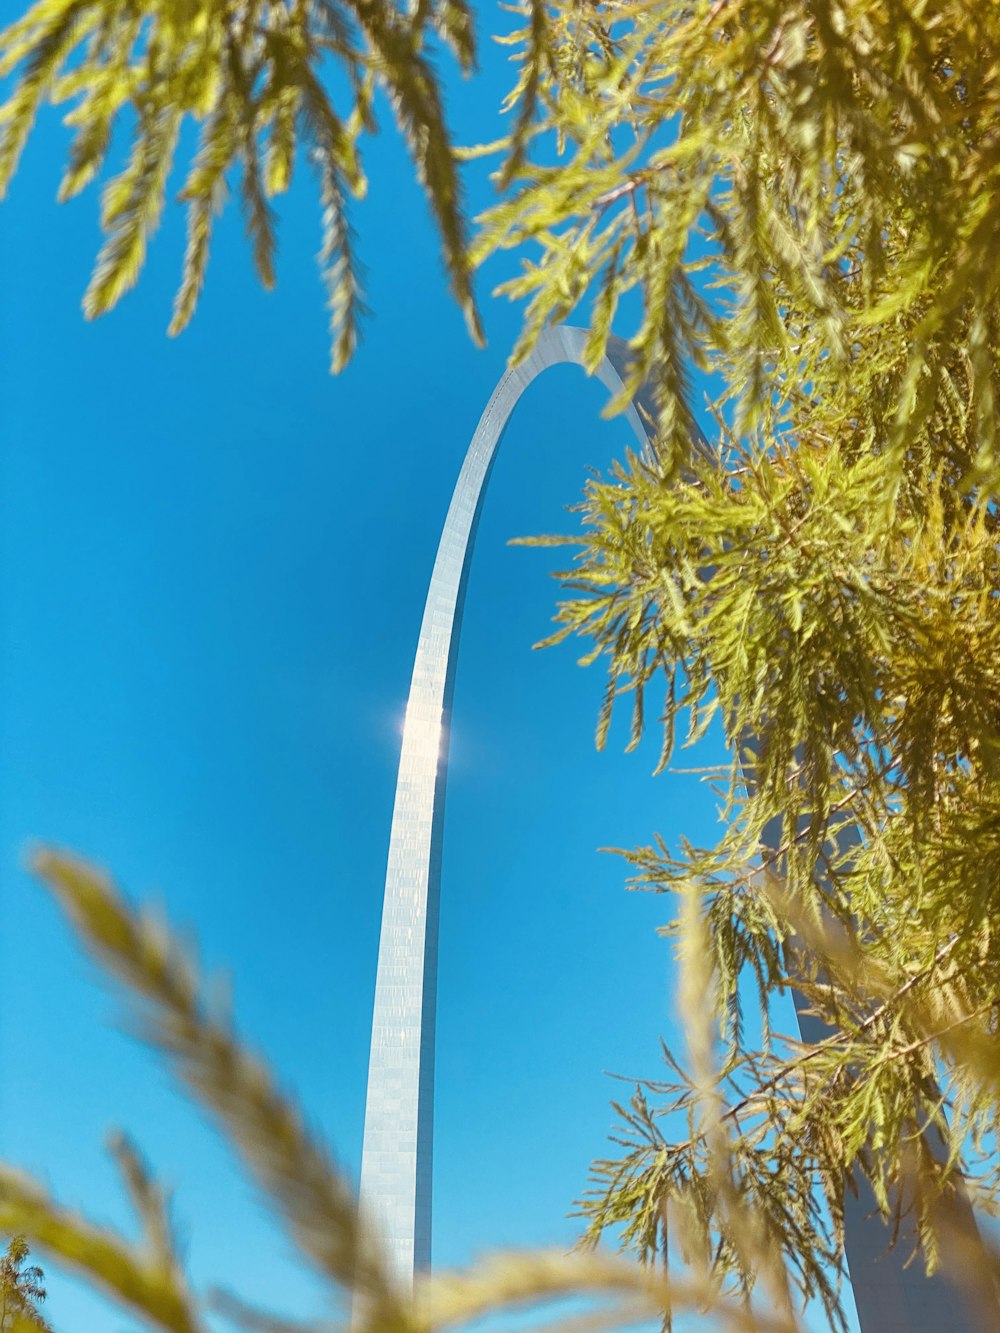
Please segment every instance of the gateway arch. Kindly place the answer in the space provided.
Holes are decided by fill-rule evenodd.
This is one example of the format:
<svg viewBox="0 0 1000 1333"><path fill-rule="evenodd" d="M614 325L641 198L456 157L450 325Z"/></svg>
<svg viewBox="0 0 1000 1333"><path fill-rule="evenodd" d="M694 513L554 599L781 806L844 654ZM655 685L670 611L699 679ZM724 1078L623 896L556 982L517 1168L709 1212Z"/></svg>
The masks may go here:
<svg viewBox="0 0 1000 1333"><path fill-rule="evenodd" d="M405 717L390 837L377 968L360 1183L361 1206L380 1230L390 1266L402 1288L411 1289L415 1272L430 1267L435 1038L440 881L451 706L466 587L479 517L494 460L506 426L524 390L543 370L560 363L582 364L587 331L560 325L546 329L525 361L505 371L480 418L461 469L444 524L422 618ZM846 1250L862 1333L1000 1333L1000 1315L988 1316L980 1303L966 1315L960 1292L942 1276L926 1278L916 1265L904 1268L910 1247L903 1242L885 1254L889 1234L863 1189L845 1200ZM613 395L621 391L630 355L626 343L612 336L596 375ZM652 404L639 393L624 413L644 453L651 449ZM820 1039L815 1020L804 1014L798 1019L805 1040Z"/></svg>

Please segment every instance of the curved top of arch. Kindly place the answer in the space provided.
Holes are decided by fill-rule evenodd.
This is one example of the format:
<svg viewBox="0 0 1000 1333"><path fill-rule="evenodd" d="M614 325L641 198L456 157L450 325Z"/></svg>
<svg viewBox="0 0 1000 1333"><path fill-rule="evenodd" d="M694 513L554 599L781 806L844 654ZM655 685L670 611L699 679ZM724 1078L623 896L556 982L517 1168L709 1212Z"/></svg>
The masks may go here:
<svg viewBox="0 0 1000 1333"><path fill-rule="evenodd" d="M582 364L587 331L564 325L546 329L525 361L506 370L489 400L470 442L447 514L431 578L419 638L404 727L403 756L423 754L426 771L437 768L441 740L439 711L450 705L449 686L462 615L464 587L473 552L478 520L496 453L514 409L528 385L550 366L563 363ZM627 345L615 337L595 374L614 395L622 390L628 359ZM643 395L628 404L625 416L643 450L651 446L653 409ZM413 738L408 748L406 733L412 726ZM446 752L439 759L446 764Z"/></svg>
<svg viewBox="0 0 1000 1333"><path fill-rule="evenodd" d="M512 413L527 386L548 367L562 363L583 364L587 330L558 325L545 330L524 362L505 370L478 423L458 477L439 544L422 619L406 711L391 830L378 961L361 1173L362 1206L376 1219L387 1242L390 1262L401 1285L410 1286L415 1268L427 1267L430 1261L433 1082L439 888L450 709L465 590L479 516L496 452ZM626 343L612 337L596 375L614 395L622 392L630 354ZM642 393L631 400L624 413L644 453L651 447L653 407Z"/></svg>

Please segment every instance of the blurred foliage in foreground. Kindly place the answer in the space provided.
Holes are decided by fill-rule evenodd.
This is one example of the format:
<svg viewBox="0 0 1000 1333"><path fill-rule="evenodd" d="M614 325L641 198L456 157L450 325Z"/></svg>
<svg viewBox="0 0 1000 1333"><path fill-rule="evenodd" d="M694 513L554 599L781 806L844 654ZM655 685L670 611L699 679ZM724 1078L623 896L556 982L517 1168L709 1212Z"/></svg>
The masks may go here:
<svg viewBox="0 0 1000 1333"><path fill-rule="evenodd" d="M375 0L40 0L3 35L0 68L16 85L1 114L0 181L6 180L42 96L70 99L78 134L64 188L71 193L97 172L116 111L128 107L137 127L132 160L104 192L108 241L91 289L90 310L104 309L133 279L160 206L180 118L200 119L204 137L186 184L192 233L177 322L189 315L203 270L208 224L231 162L242 164L244 204L264 277L269 277L268 196L286 185L296 132L307 138L323 184L342 361L353 341L356 307L341 199L358 177L353 144L369 121L372 86L388 92L438 215L453 285L468 308L468 266L501 248L516 249L524 267L505 290L527 303L520 357L543 326L591 303L589 365L598 365L611 327L632 339L632 389L647 380L657 404L661 440L655 461L630 460L588 488L559 624L611 668L601 741L616 697L631 695L637 744L654 690L666 765L681 734L695 742L716 719L735 758L717 777L725 826L716 847L650 845L629 853L637 883L676 895L679 948L700 932L721 1064L640 1089L624 1117L621 1159L600 1164L587 1208L593 1238L618 1225L646 1260L664 1247L666 1218L678 1208L701 1238L692 1245L719 1281L750 1291L760 1267L747 1261L743 1215L752 1215L802 1291L820 1296L835 1319L844 1193L861 1173L888 1219L909 1208L926 1265L941 1262L941 1217L963 1187L985 1211L1000 1212L997 1156L1000 875L1000 456L1000 5L979 0L523 0L510 42L516 68L508 134L495 145L498 196L470 253L463 236L455 164L428 47L436 33L471 63L472 21L460 4L419 0L405 12ZM813 1048L769 1033L770 1001L794 986L830 1035ZM713 441L699 450L688 369L704 371ZM352 109L339 121L317 81L324 59L336 63ZM745 980L756 982L760 1023L744 1024ZM717 1114L687 1120L709 1088ZM720 1178L718 1135L725 1132L729 1175Z"/></svg>
<svg viewBox="0 0 1000 1333"><path fill-rule="evenodd" d="M326 1280L334 1303L360 1332L419 1333L465 1327L488 1314L527 1309L574 1296L592 1302L582 1326L594 1333L670 1316L670 1310L702 1310L705 1327L744 1333L797 1333L799 1327L782 1264L763 1248L764 1239L734 1193L721 1187L734 1221L740 1220L743 1258L764 1274L767 1313L724 1295L697 1253L684 1277L599 1254L520 1253L497 1256L466 1272L423 1276L412 1294L399 1288L386 1265L376 1231L359 1216L353 1189L291 1101L275 1085L265 1065L239 1041L227 1017L213 1010L193 963L161 918L133 910L101 874L62 853L42 852L35 864L91 955L127 992L142 1038L165 1056L180 1084L212 1117L292 1240L301 1259ZM0 1229L19 1233L151 1326L172 1333L202 1333L207 1310L188 1286L174 1237L166 1199L131 1140L118 1134L111 1145L142 1231L138 1244L60 1206L38 1182L0 1166ZM330 1330L328 1315L311 1324L248 1308L236 1294L216 1293L209 1304L231 1321L257 1332ZM679 1237L685 1239L688 1225L678 1213ZM565 1330L581 1328L578 1313Z"/></svg>
<svg viewBox="0 0 1000 1333"><path fill-rule="evenodd" d="M699 1328L739 1333L802 1333L800 1303L770 1216L741 1185L738 1135L719 1095L711 1006L704 1001L713 977L703 922L695 899L689 896L680 921L680 1006L689 1040L688 1121L707 1146L702 1196L678 1194L660 1205L661 1226L669 1219L672 1263L636 1264L592 1250L570 1254L522 1252L495 1256L464 1272L419 1275L414 1293L403 1289L388 1269L376 1229L359 1211L351 1184L262 1063L237 1037L230 1019L207 998L213 992L162 917L131 908L103 874L66 854L44 850L34 864L93 959L124 990L138 1036L164 1056L180 1085L211 1116L305 1263L325 1280L332 1306L357 1333L431 1333L471 1326L484 1316L518 1312L518 1329L525 1330L524 1316L555 1302L557 1317L537 1325L538 1333L599 1333L657 1320L668 1330L683 1311L697 1315ZM29 1241L151 1327L170 1333L204 1333L210 1311L253 1333L327 1333L341 1325L326 1314L312 1322L249 1306L235 1293L216 1291L203 1300L189 1286L174 1236L167 1198L130 1139L116 1133L111 1146L140 1228L138 1243L61 1206L40 1183L0 1165L0 1228L15 1235L4 1286L17 1293L5 1333L46 1333L48 1327L33 1308L44 1295L39 1268L22 1268ZM758 1290L724 1280L710 1244L702 1204L706 1191L736 1263L757 1276ZM868 967L854 944L831 931L810 938L841 985ZM1000 1061L994 1044L984 1045L955 1029L964 1065L984 1081L1000 1079ZM967 1237L939 1207L937 1219L947 1261L958 1276L968 1264ZM926 998L914 1000L913 1022L935 1023L934 1007ZM975 1258L1000 1277L1000 1256L977 1244ZM888 994L889 978L865 976L866 993ZM574 1315L561 1318L559 1302L575 1299Z"/></svg>

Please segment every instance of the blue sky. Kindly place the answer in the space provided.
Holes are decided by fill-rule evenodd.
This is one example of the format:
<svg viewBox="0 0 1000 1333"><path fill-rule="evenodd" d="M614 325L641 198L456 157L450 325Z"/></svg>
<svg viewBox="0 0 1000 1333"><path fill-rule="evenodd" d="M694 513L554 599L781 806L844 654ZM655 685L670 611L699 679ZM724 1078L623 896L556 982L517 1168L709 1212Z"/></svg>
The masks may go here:
<svg viewBox="0 0 1000 1333"><path fill-rule="evenodd" d="M401 722L423 598L445 509L465 448L519 326L517 312L487 295L511 264L497 263L480 286L490 346L477 352L444 288L434 234L400 142L389 126L367 149L371 194L355 214L375 318L349 371L331 379L323 295L315 269L320 215L305 172L281 210L278 290L266 295L255 282L235 210L219 223L204 297L192 327L176 342L164 336L184 242L179 207L169 208L140 285L109 318L86 325L78 306L98 243L95 192L63 207L53 201L67 137L52 112L43 118L0 216L4 295L0 316L0 543L0 1150L44 1179L63 1201L131 1229L102 1141L112 1124L131 1130L175 1195L175 1214L198 1286L220 1283L267 1305L310 1310L315 1293L203 1118L174 1091L162 1066L125 1035L120 1006L77 952L53 908L22 869L25 849L40 838L70 847L108 867L133 897L157 900L197 942L205 966L229 974L239 1027L268 1056L353 1173L358 1167L381 895ZM435 1264L454 1265L497 1246L570 1242L579 1225L566 1217L613 1122L608 1100L628 1092L606 1073L657 1076L659 1036L674 1039L666 901L624 891L625 867L597 847L715 836L715 798L692 777L652 777L658 738L626 757L622 724L603 755L592 744L603 674L577 669L574 646L531 653L551 624L560 554L508 547L511 536L569 529L588 466L604 468L632 439L625 422L600 420L604 390L563 366L530 388L508 432L480 527L459 663L444 855L435 1156ZM495 138L505 55L483 40L483 74L451 88L451 121L463 142ZM59 1332L120 1333L135 1321L52 1274L49 1313ZM484 173L471 181L473 210L488 200ZM483 20L500 30L507 16L486 9Z"/></svg>

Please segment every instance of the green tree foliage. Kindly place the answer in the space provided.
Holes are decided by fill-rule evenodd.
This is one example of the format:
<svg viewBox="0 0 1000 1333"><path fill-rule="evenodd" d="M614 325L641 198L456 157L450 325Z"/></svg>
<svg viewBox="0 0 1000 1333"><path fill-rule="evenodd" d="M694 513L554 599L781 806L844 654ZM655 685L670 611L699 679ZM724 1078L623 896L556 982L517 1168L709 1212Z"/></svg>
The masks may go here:
<svg viewBox="0 0 1000 1333"><path fill-rule="evenodd" d="M50 1327L37 1308L46 1300L47 1292L43 1285L44 1273L40 1267L25 1263L31 1253L24 1235L13 1235L9 1241L0 1261L0 1333L51 1333Z"/></svg>
<svg viewBox="0 0 1000 1333"><path fill-rule="evenodd" d="M633 459L588 487L557 638L579 633L611 669L601 740L616 696L631 694L636 742L651 687L665 723L663 764L681 735L694 742L715 719L734 757L719 776L725 826L716 847L654 845L628 853L638 883L697 904L669 927L683 949L702 930L720 1042L717 1067L641 1090L624 1114L624 1156L597 1166L596 1191L585 1202L593 1239L616 1223L648 1258L662 1248L669 1203L688 1207L721 1274L751 1285L717 1185L718 1134L724 1133L732 1185L756 1212L801 1285L836 1311L828 1264L841 1248L844 1189L855 1171L867 1177L886 1216L911 1209L928 1267L940 1262L941 1226L961 1176L982 1209L1000 1210L994 1134L999 1106L995 1064L970 1063L969 1050L995 1044L1000 993L1000 860L1000 573L997 454L1000 11L966 3L721 1L710 4L560 6L520 33L522 114L510 146L511 192L486 218L479 246L537 247L508 292L529 299L522 351L542 325L592 296L591 351L596 365L621 296L639 294L633 384L648 376L659 402L660 452L653 462ZM815 1049L769 1036L769 1002L794 983L831 1035ZM706 371L715 440L699 448L684 368ZM756 981L761 1023L744 1026L745 979Z"/></svg>
<svg viewBox="0 0 1000 1333"><path fill-rule="evenodd" d="M366 192L358 140L375 129L373 98L376 89L387 95L438 223L452 288L478 338L478 322L471 292L459 182L444 116L440 87L426 51L427 36L438 33L468 70L474 61L474 34L465 0L428 0L406 15L377 0L343 4L328 0L40 0L0 35L0 77L18 71L14 90L0 109L0 199L6 189L42 100L73 103L65 119L75 132L59 196L70 199L101 172L119 117L131 125L132 145L127 164L104 187L101 218L106 238L83 303L88 317L105 313L135 283L160 216L181 130L187 117L200 124L198 144L179 195L187 206L188 244L170 332L180 332L193 315L204 277L213 218L225 201L230 176L239 173L240 200L258 274L266 287L274 283L275 232L271 200L288 188L299 149L305 147L316 173L323 212L321 264L330 293L336 370L347 361L355 344L363 305L348 213L349 200ZM327 88L334 75L345 85L340 99ZM347 114L337 112L335 102L350 102Z"/></svg>
<svg viewBox="0 0 1000 1333"><path fill-rule="evenodd" d="M640 1089L624 1117L620 1159L600 1164L586 1206L592 1239L615 1225L647 1260L665 1248L667 1219L675 1219L688 1256L747 1293L759 1277L758 1255L781 1252L793 1282L835 1310L845 1186L860 1172L886 1214L911 1209L927 1266L941 1262L950 1204L960 1178L984 1210L1000 1211L997 1162L1000 869L1000 596L997 421L1000 363L1000 6L967 0L523 0L510 41L517 71L498 157L496 205L482 218L470 260L513 248L523 267L502 290L527 304L519 358L546 323L589 309L589 365L598 365L610 329L632 337L631 390L648 381L658 411L659 449L589 484L556 637L580 634L610 672L599 742L618 696L630 695L637 745L651 689L665 725L662 764L713 724L724 731L734 762L716 776L724 822L715 847L651 845L628 853L637 883L677 896L672 932L682 959L699 958L713 1022L667 1081ZM106 87L136 78L137 155L126 182L109 185L109 247L95 290L117 291L152 201L160 198L177 115L227 108L244 168L257 131L284 124L267 88L300 88L321 41L314 8L259 7L255 28L234 17L245 9L216 3L159 57L160 8L145 0L127 10L143 34L127 43L94 17L120 11L88 0L44 0L6 34L4 69L18 71L0 154L10 164L41 94L80 98L71 114L89 135ZM363 126L372 78L393 90L411 73L437 107L422 34L434 27L469 60L472 40L465 12L416 4L406 16L379 8L381 30L411 36L391 47L371 36L372 9L350 10L359 45L327 47L355 73L356 123ZM414 102L396 95L459 275L467 273L457 203L446 135L436 129L434 170ZM811 1049L769 1032L770 1001L793 983L830 1035ZM280 76L268 32L298 15L303 56ZM246 97L192 35L203 31L255 74ZM202 151L193 201L227 169ZM92 19L91 56L57 74ZM78 148L67 179L73 189L98 158ZM760 1022L744 1023L748 979L755 984ZM711 394L703 413L691 394L692 366ZM764 1239L747 1250L749 1215Z"/></svg>
<svg viewBox="0 0 1000 1333"><path fill-rule="evenodd" d="M591 358L596 365L622 295L637 290L643 314L633 338L635 385L649 378L660 396L663 432L686 454L692 424L683 391L687 364L708 368L721 377L739 435L789 433L791 400L803 394L850 421L855 402L868 406L855 425L862 446L870 429L897 455L907 450L938 402L961 401L966 427L960 465L974 435L973 463L993 467L996 256L1000 230L997 52L1000 20L994 9L961 0L827 0L728 0L547 6L529 5L530 25L514 36L521 74L511 100L518 113L501 176L513 186L486 218L476 251L534 243L540 253L505 290L529 301L522 350L547 320L564 318L586 294L593 297Z"/></svg>

